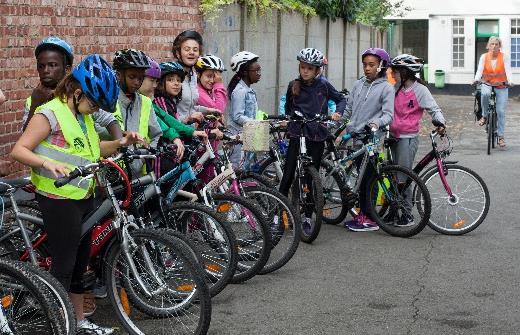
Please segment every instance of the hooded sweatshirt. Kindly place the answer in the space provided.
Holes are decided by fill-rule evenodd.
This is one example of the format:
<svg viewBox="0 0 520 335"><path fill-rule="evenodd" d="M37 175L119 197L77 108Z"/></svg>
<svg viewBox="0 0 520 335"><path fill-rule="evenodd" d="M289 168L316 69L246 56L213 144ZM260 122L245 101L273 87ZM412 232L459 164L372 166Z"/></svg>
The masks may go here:
<svg viewBox="0 0 520 335"><path fill-rule="evenodd" d="M370 81L364 76L355 82L351 93L348 99L344 117L351 119L347 129L348 133L354 133L362 131L366 124L373 123L380 127L388 125L392 122L394 110L394 100L395 90L393 86L387 81L386 77L382 77L378 78L373 81Z"/></svg>
<svg viewBox="0 0 520 335"><path fill-rule="evenodd" d="M192 69L185 77L182 83L182 96L180 100L177 105L177 113L176 118L180 121L185 123L187 119L194 111L199 112L203 112L207 111L207 108L202 106L196 105L199 98L197 76L195 72Z"/></svg>

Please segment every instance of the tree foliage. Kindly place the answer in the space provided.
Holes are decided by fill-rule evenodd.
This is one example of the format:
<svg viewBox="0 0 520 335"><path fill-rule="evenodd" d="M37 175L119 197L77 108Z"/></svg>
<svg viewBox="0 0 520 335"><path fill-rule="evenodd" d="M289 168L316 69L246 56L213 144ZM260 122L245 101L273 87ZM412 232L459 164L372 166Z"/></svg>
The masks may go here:
<svg viewBox="0 0 520 335"><path fill-rule="evenodd" d="M200 10L208 20L212 20L216 18L225 6L236 3L246 7L249 15L254 17L268 15L274 10L279 10L283 12L298 12L307 17L318 15L322 18L329 19L333 21L340 19L350 22L358 22L384 30L388 29L389 23L384 17L391 16L402 16L409 8L404 6L404 0L201 0Z"/></svg>

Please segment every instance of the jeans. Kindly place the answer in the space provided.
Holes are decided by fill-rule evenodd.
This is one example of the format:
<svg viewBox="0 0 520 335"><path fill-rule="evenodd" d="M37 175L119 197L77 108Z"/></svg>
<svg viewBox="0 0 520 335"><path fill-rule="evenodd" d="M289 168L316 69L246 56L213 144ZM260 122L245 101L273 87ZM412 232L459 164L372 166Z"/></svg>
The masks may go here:
<svg viewBox="0 0 520 335"><path fill-rule="evenodd" d="M413 165L414 161L418 148L418 137L414 137L412 138L400 138L398 142L394 144L391 148L393 159L396 164L413 170ZM411 214L412 208L412 187L408 187L405 191L405 207ZM403 179L406 175L398 174L398 182L405 183L407 178Z"/></svg>
<svg viewBox="0 0 520 335"><path fill-rule="evenodd" d="M508 95L508 88L495 88L496 98L497 126L497 133L499 137L504 137L505 121L505 110L507 105ZM484 118L488 118L489 110L489 100L491 95L492 87L483 83L481 86L481 93L482 115Z"/></svg>

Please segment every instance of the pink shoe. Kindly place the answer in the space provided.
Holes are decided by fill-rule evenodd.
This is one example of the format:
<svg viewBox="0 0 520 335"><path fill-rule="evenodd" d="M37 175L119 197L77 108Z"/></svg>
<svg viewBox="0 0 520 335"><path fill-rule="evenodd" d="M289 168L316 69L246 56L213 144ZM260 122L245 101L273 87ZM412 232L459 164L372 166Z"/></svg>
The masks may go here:
<svg viewBox="0 0 520 335"><path fill-rule="evenodd" d="M357 232L366 231L375 231L379 229L379 226L373 221L362 213L361 212L352 219L354 220L347 221L345 225L346 228L352 231L359 231Z"/></svg>

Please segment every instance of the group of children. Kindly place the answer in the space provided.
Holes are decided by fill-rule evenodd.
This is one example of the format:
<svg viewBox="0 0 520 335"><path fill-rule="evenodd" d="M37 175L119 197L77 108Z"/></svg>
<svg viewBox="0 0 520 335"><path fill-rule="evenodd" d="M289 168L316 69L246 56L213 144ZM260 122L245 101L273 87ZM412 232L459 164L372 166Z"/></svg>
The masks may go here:
<svg viewBox="0 0 520 335"><path fill-rule="evenodd" d="M258 108L256 94L251 86L261 79L261 68L258 55L247 51L238 52L231 58L230 67L234 74L227 88L223 85L222 74L226 69L222 60L214 55L203 55L203 38L197 31L187 30L178 35L173 42L173 61L159 63L140 50L124 49L116 52L111 66L99 55L89 55L73 68L73 48L65 41L57 37L46 38L34 49L40 82L26 101L23 122L23 134L11 153L12 158L32 168L31 178L37 190L37 197L48 233L53 264L51 271L71 294L80 328L98 334L111 334L113 329L101 327L84 318L93 310L85 302L81 278L87 267L90 244L87 239L81 239L81 218L92 209L93 185L70 184L58 189L52 182L76 166L109 155L122 146L139 143L155 146L162 142L176 144L178 157L184 154L183 140L196 136L206 141L210 131L218 141L223 135L219 128L205 131L197 129L207 114L218 115L232 133L240 133L245 123L255 119ZM416 154L420 119L424 110L428 110L434 118L444 124L442 113L426 87L414 76L423 67L418 59L408 54L391 59L385 50L377 48L367 49L362 55L364 76L355 83L348 101L321 74L326 61L322 52L313 48L304 48L296 57L299 63L297 78L289 83L286 95L285 114L291 116L297 111L312 119L318 113L327 114L329 99L337 104L332 119L350 118L349 132L358 132L367 124L377 128L388 125L395 136L401 139L393 149L398 163L410 167ZM289 121L288 129L289 145L280 191L286 195L294 177L300 127ZM309 153L318 170L323 153L328 130L317 121L303 128ZM353 231L376 230L377 226L366 214L366 196L361 194L359 215L345 225ZM397 83L395 88L386 80L386 69L391 66ZM245 156L236 148L231 157L232 162L237 165ZM306 213L303 223L304 230L312 227L311 213ZM137 174L144 169L138 162L131 166ZM403 225L413 224L413 218L407 217L401 219ZM370 170L364 178L370 178Z"/></svg>

